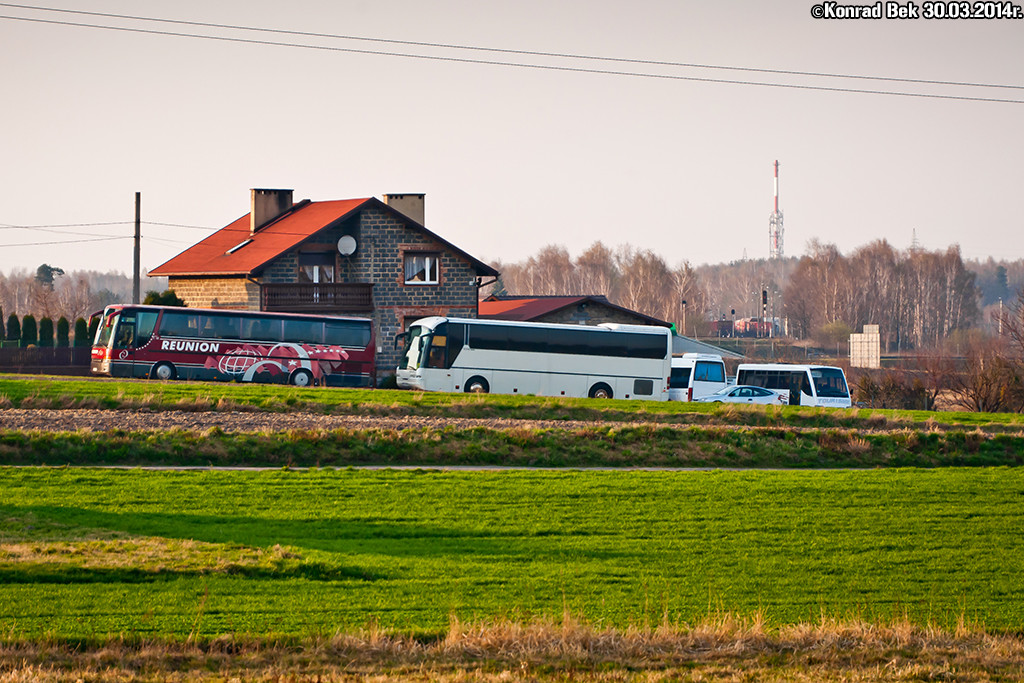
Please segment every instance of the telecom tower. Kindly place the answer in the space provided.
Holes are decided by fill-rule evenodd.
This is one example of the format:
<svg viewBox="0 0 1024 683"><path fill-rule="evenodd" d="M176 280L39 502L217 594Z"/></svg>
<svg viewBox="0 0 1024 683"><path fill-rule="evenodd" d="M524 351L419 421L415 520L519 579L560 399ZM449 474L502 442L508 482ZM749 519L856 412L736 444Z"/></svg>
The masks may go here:
<svg viewBox="0 0 1024 683"><path fill-rule="evenodd" d="M783 238L784 236L783 219L783 215L779 208L779 179L778 175L779 163L776 159L774 166L775 170L774 181L774 212L770 215L769 232L769 242L770 258L784 258Z"/></svg>

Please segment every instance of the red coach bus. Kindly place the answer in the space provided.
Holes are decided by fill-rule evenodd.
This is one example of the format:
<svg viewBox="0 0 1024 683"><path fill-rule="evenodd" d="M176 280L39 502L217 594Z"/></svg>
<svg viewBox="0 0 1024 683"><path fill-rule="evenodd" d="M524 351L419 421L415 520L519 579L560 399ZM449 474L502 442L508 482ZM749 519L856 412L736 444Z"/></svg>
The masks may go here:
<svg viewBox="0 0 1024 683"><path fill-rule="evenodd" d="M207 309L197 309L140 305L111 305L103 311L91 352L91 373L120 377L160 379L219 380L268 383L287 383L299 386L314 385L360 387L372 386L374 379L374 343L371 319Z"/></svg>

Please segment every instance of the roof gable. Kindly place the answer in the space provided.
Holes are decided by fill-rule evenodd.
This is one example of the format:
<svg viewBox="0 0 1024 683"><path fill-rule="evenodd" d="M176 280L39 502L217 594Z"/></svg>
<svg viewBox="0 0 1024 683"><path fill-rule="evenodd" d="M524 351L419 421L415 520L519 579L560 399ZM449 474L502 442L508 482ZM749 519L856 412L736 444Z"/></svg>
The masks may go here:
<svg viewBox="0 0 1024 683"><path fill-rule="evenodd" d="M479 303L479 317L521 321L533 321L539 318L573 306L585 303L592 303L628 314L644 321L645 324L669 327L670 323L658 319L612 303L603 295L588 295L582 296L505 297L491 297Z"/></svg>
<svg viewBox="0 0 1024 683"><path fill-rule="evenodd" d="M148 273L153 276L220 275L254 275L272 261L328 227L366 208L378 208L401 218L409 227L426 235L470 262L479 275L498 276L497 271L441 238L410 218L374 198L355 199L297 203L286 213L259 229L253 235L250 231L250 214L244 215Z"/></svg>

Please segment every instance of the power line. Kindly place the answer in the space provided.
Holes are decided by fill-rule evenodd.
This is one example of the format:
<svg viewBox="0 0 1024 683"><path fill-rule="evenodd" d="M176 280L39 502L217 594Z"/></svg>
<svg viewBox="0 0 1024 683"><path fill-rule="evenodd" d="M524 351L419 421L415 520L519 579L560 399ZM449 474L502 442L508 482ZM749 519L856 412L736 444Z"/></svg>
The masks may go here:
<svg viewBox="0 0 1024 683"><path fill-rule="evenodd" d="M212 231L220 230L220 228L213 228L202 226L198 226L177 224L157 222L142 221L143 224L148 225L194 229Z"/></svg>
<svg viewBox="0 0 1024 683"><path fill-rule="evenodd" d="M119 236L115 237L109 237L93 238L74 240L67 240L47 242L24 243L12 244L0 244L0 248L17 247L38 246L57 245L78 243L107 241L125 239L132 239L132 236Z"/></svg>
<svg viewBox="0 0 1024 683"><path fill-rule="evenodd" d="M876 90L740 80L600 69L439 56L271 41L223 36L207 35L75 22L0 15L0 19L55 25L91 28L141 34L191 38L243 44L274 46L378 56L386 56L442 62L496 66L562 72L581 73L692 82L754 86L824 92L881 95L929 99L1012 104L1024 104L1024 100L896 91Z"/></svg>
<svg viewBox="0 0 1024 683"><path fill-rule="evenodd" d="M85 227L108 226L134 224L130 221L118 221L116 222L80 223L66 224L40 225L30 225L0 224L0 229L22 229L29 230L36 229L43 230L53 228L76 227Z"/></svg>
<svg viewBox="0 0 1024 683"><path fill-rule="evenodd" d="M34 6L0 2L0 6L50 12L180 25L285 35L376 43L530 56L668 67L734 71L780 75L790 75L936 85L1024 90L1024 85L997 84L863 75L732 66L666 61L525 50L378 38L371 37L278 29L119 14Z"/></svg>

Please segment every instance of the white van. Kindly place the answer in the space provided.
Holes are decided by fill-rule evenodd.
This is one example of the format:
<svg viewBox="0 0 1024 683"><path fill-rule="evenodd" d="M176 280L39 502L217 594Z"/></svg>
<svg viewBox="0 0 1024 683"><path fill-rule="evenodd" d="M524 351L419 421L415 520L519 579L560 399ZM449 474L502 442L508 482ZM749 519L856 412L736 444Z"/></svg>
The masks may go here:
<svg viewBox="0 0 1024 683"><path fill-rule="evenodd" d="M724 361L720 355L710 354L688 353L672 357L669 390L669 401L692 401L725 388L728 384Z"/></svg>

